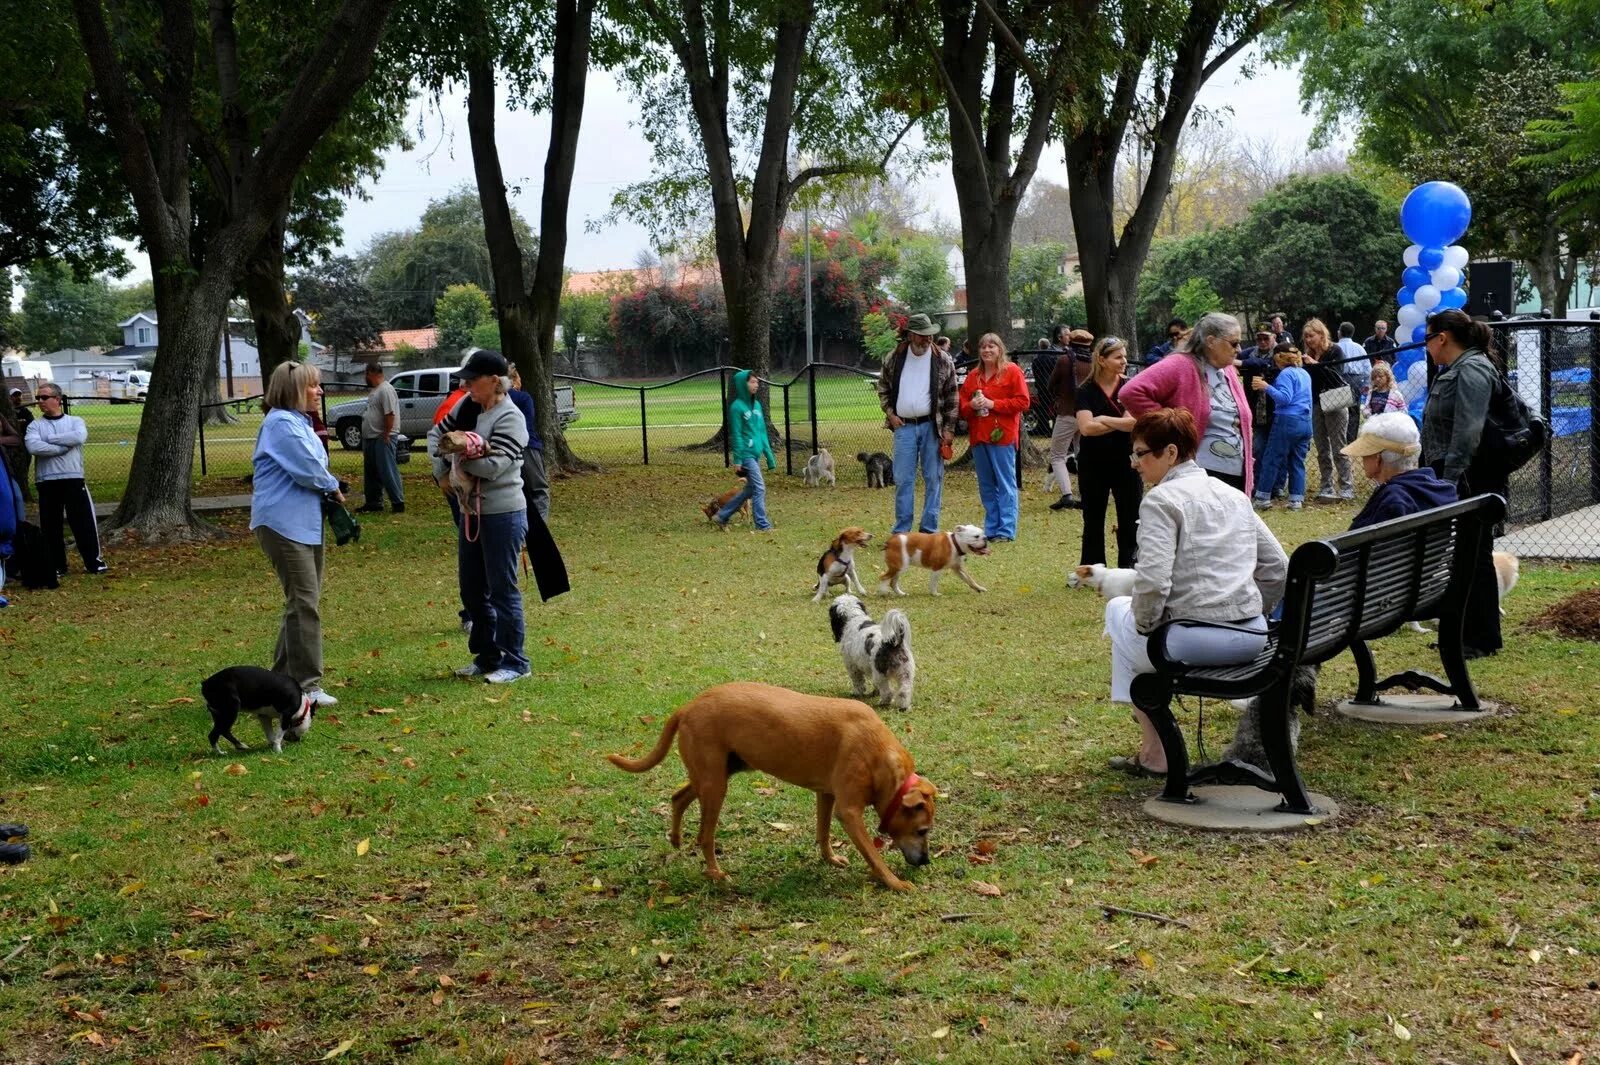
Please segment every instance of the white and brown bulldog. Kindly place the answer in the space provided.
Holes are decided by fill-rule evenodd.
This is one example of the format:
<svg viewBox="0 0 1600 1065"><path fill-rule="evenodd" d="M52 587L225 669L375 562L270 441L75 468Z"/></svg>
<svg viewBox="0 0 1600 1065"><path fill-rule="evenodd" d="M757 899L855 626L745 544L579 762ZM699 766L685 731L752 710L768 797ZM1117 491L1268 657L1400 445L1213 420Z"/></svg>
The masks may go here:
<svg viewBox="0 0 1600 1065"><path fill-rule="evenodd" d="M980 528L970 525L962 525L949 532L891 534L885 545L885 571L878 586L878 593L885 596L892 589L896 595L907 595L900 586L899 579L904 570L916 565L931 570L930 593L936 596L940 572L951 569L975 592L986 591L964 569L964 558L969 555L988 555L990 550L986 536Z"/></svg>

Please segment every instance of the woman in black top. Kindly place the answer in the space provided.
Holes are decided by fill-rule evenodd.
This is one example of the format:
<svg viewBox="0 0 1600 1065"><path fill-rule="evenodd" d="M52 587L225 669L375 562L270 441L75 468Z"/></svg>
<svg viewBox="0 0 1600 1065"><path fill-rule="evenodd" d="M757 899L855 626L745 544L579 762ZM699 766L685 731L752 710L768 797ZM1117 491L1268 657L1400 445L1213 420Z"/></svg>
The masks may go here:
<svg viewBox="0 0 1600 1065"><path fill-rule="evenodd" d="M1117 337L1104 337L1097 342L1091 355L1091 375L1076 394L1076 417L1080 435L1078 464L1084 523L1080 565L1106 562L1105 523L1108 497L1115 498L1119 567L1132 568L1136 561L1138 520L1142 491L1141 479L1131 463L1133 416L1125 412L1119 398L1127 362L1127 346Z"/></svg>

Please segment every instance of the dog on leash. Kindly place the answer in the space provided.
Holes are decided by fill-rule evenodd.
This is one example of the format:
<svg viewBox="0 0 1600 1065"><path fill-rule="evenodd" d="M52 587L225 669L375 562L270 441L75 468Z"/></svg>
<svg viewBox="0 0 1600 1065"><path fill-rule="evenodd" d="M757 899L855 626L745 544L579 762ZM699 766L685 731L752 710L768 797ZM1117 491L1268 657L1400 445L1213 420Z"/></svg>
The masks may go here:
<svg viewBox="0 0 1600 1065"><path fill-rule="evenodd" d="M817 452L808 459L804 472L804 483L809 487L819 487L825 479L830 488L836 486L834 461L828 448L819 448Z"/></svg>
<svg viewBox="0 0 1600 1065"><path fill-rule="evenodd" d="M914 888L889 869L877 847L886 845L900 851L910 866L927 865L937 789L914 772L914 761L873 709L856 700L812 696L764 684L735 682L712 687L673 712L664 725L654 749L640 759L608 754L609 762L628 772L645 772L664 760L675 741L690 782L672 794L670 840L675 848L681 846L683 813L698 799L701 809L697 840L710 879L727 879L716 858L715 833L731 774L752 769L817 793L816 839L823 861L835 866L847 866L848 859L831 851L831 822L835 815L875 876L892 890L906 891ZM879 813L878 844L869 834L863 817L870 808Z"/></svg>
<svg viewBox="0 0 1600 1065"><path fill-rule="evenodd" d="M980 528L970 525L962 525L947 533L892 533L885 545L886 572L882 576L878 586L878 595L887 595L892 588L895 595L907 595L900 587L900 577L905 570L915 565L931 570L930 593L936 597L940 573L947 569L953 570L970 588L980 593L986 590L967 573L963 565L966 555L988 555L990 550L986 536Z"/></svg>
<svg viewBox="0 0 1600 1065"><path fill-rule="evenodd" d="M1232 701L1241 714L1233 740L1223 752L1220 760L1242 762L1270 776L1271 771L1262 740L1261 727L1262 696L1256 696L1249 699ZM1301 714L1295 712L1297 707L1306 716L1315 711L1316 687L1319 672L1316 666L1300 666L1295 669L1291 682L1289 718L1290 752L1297 751Z"/></svg>
<svg viewBox="0 0 1600 1065"><path fill-rule="evenodd" d="M1068 588L1088 587L1094 589L1102 598L1109 599L1121 596L1131 595L1137 575L1137 570L1122 568L1111 568L1099 563L1088 565L1080 565L1069 572L1066 581Z"/></svg>
<svg viewBox="0 0 1600 1065"><path fill-rule="evenodd" d="M864 451L856 453L857 460L865 465L866 471L867 486L875 490L895 485L891 457L882 451L868 453Z"/></svg>
<svg viewBox="0 0 1600 1065"><path fill-rule="evenodd" d="M282 753L284 739L299 741L310 731L316 705L292 678L284 674L253 666L233 666L221 670L201 682L201 693L213 720L213 726L208 737L212 752L220 755L219 740L225 737L238 751L249 749L231 731L241 710L252 712L259 720L267 740L274 752Z"/></svg>
<svg viewBox="0 0 1600 1065"><path fill-rule="evenodd" d="M1497 600L1503 603L1504 598L1515 588L1520 576L1520 560L1517 556L1508 552L1494 551L1492 556L1497 588ZM1408 621L1407 626L1411 631L1421 634L1427 634L1432 631L1416 621ZM1500 609L1500 615L1505 616L1503 605Z"/></svg>
<svg viewBox="0 0 1600 1065"><path fill-rule="evenodd" d="M886 612L881 624L874 623L859 598L847 593L835 599L829 609L830 624L852 684L853 694L859 698L867 693L867 681L871 681L881 706L892 706L902 711L909 710L915 677L915 663L911 649L909 620L901 610L892 609Z"/></svg>
<svg viewBox="0 0 1600 1065"><path fill-rule="evenodd" d="M844 528L819 558L817 565L818 580L813 602L821 602L830 586L843 583L847 592L863 595L867 594L857 572L854 557L855 548L869 543L872 535L859 527Z"/></svg>

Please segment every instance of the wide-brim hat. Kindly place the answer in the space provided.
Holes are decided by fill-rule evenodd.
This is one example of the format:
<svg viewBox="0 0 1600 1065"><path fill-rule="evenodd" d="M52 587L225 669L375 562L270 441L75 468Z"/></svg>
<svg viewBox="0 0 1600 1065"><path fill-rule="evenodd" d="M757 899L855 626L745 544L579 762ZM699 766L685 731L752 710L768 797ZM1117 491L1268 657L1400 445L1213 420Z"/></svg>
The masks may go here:
<svg viewBox="0 0 1600 1065"><path fill-rule="evenodd" d="M462 366L457 375L464 381L484 376L506 376L509 372L509 363L500 353L486 349L479 349L472 354Z"/></svg>
<svg viewBox="0 0 1600 1065"><path fill-rule="evenodd" d="M933 336L938 332L938 328L931 320L927 314L918 313L909 316L906 327L909 332L922 336Z"/></svg>

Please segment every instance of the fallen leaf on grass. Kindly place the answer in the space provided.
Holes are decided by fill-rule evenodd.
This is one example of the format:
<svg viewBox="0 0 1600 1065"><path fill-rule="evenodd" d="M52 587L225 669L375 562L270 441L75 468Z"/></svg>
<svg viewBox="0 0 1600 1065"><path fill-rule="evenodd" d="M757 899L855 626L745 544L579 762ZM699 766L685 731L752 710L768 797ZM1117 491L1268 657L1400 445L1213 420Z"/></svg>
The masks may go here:
<svg viewBox="0 0 1600 1065"><path fill-rule="evenodd" d="M296 853L292 852L286 852L281 854L273 855L271 860L277 864L287 866L292 866L298 863L298 857Z"/></svg>
<svg viewBox="0 0 1600 1065"><path fill-rule="evenodd" d="M1151 855L1136 849L1129 849L1127 853L1136 860L1139 865L1145 867L1151 866L1159 861L1159 857L1155 855Z"/></svg>
<svg viewBox="0 0 1600 1065"><path fill-rule="evenodd" d="M1533 949L1528 952L1529 960L1537 965L1542 959L1543 955L1541 951L1537 949ZM126 893L126 889L124 889L124 893Z"/></svg>
<svg viewBox="0 0 1600 1065"><path fill-rule="evenodd" d="M973 891L981 896L988 897L1001 897L1003 893L1002 889L996 885L982 881L974 881L972 884Z"/></svg>
<svg viewBox="0 0 1600 1065"><path fill-rule="evenodd" d="M768 826L779 832L788 832L793 830L794 825L782 822L768 822Z"/></svg>
<svg viewBox="0 0 1600 1065"><path fill-rule="evenodd" d="M440 987L451 987L456 985L451 977L446 974L438 974L437 980Z"/></svg>
<svg viewBox="0 0 1600 1065"><path fill-rule="evenodd" d="M993 840L987 839L981 839L976 842L975 849L978 854L983 855L994 855L999 847Z"/></svg>
<svg viewBox="0 0 1600 1065"><path fill-rule="evenodd" d="M343 1041L325 1054L320 1060L327 1061L342 1056L352 1048L356 1041L355 1037Z"/></svg>
<svg viewBox="0 0 1600 1065"><path fill-rule="evenodd" d="M1108 1047L1100 1047L1091 1053L1091 1057L1098 1060L1109 1060L1115 1056L1115 1051Z"/></svg>
<svg viewBox="0 0 1600 1065"><path fill-rule="evenodd" d="M937 1029L931 1033L931 1038L935 1040L942 1040L948 1037L950 1030L949 1026L945 1026Z"/></svg>
<svg viewBox="0 0 1600 1065"><path fill-rule="evenodd" d="M1179 1050L1178 1046L1162 1038L1157 1038L1153 1040L1152 1044L1156 1049L1167 1052L1175 1052Z"/></svg>
<svg viewBox="0 0 1600 1065"><path fill-rule="evenodd" d="M1154 957L1151 953L1145 950L1138 950L1135 955L1141 966L1148 970L1154 970L1156 966Z"/></svg>
<svg viewBox="0 0 1600 1065"><path fill-rule="evenodd" d="M239 763L231 763L226 767L224 771L227 775L234 776L242 776L248 774L248 769L243 765Z"/></svg>
<svg viewBox="0 0 1600 1065"><path fill-rule="evenodd" d="M1524 1065L1524 1062L1514 1046L1508 1043L1506 1048L1508 1059L1515 1065Z"/></svg>
<svg viewBox="0 0 1600 1065"><path fill-rule="evenodd" d="M189 705L195 703L195 698L185 696L183 697L177 697L167 700L166 705Z"/></svg>
<svg viewBox="0 0 1600 1065"><path fill-rule="evenodd" d="M362 967L362 972L367 975L372 976L378 976L382 968L379 964L373 963Z"/></svg>
<svg viewBox="0 0 1600 1065"><path fill-rule="evenodd" d="M657 962L659 966L664 967L669 966L673 958L673 954L665 952L660 952L657 956Z"/></svg>
<svg viewBox="0 0 1600 1065"><path fill-rule="evenodd" d="M1388 1019L1391 1025L1392 1034L1398 1039L1404 1042L1408 1041L1412 1038L1410 1030L1400 1022L1391 1016Z"/></svg>
<svg viewBox="0 0 1600 1065"><path fill-rule="evenodd" d="M126 885L119 890L119 895L123 897L129 897L141 891L145 887L145 882L141 881L135 881Z"/></svg>
<svg viewBox="0 0 1600 1065"><path fill-rule="evenodd" d="M397 711L390 707L377 707L371 708L367 711L367 715L388 715L393 714Z"/></svg>
<svg viewBox="0 0 1600 1065"><path fill-rule="evenodd" d="M356 853L358 857L365 856L370 850L370 838L366 838L358 842L356 849Z"/></svg>
<svg viewBox="0 0 1600 1065"><path fill-rule="evenodd" d="M662 1002L663 1007L670 1010L675 1010L681 1007L684 1000L683 996L665 998Z"/></svg>

